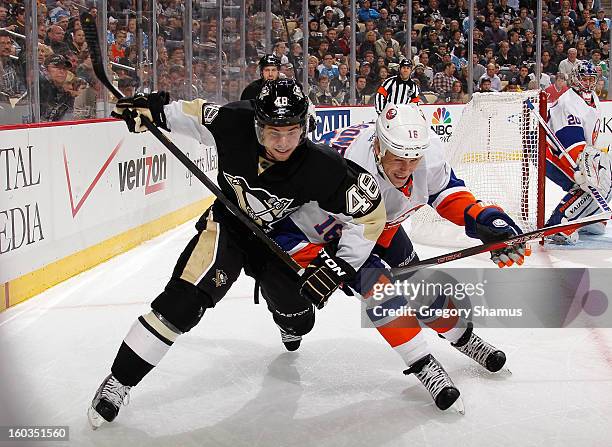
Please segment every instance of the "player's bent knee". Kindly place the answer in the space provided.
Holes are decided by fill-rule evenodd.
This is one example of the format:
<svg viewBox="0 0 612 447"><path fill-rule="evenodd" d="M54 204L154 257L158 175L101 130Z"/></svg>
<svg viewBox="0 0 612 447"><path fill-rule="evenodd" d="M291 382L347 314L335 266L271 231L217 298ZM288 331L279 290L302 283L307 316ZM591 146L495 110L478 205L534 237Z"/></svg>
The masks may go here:
<svg viewBox="0 0 612 447"><path fill-rule="evenodd" d="M158 313L173 326L183 333L187 332L195 326L203 316L205 309L214 306L213 301L208 295L196 286L188 282L181 279L173 278L169 282L164 290L151 304L152 309Z"/></svg>

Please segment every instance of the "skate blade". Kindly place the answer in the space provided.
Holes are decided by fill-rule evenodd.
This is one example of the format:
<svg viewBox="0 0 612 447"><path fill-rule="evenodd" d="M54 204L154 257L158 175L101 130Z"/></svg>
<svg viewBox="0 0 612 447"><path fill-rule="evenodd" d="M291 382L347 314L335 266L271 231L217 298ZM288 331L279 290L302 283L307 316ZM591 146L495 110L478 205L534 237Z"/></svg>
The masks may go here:
<svg viewBox="0 0 612 447"><path fill-rule="evenodd" d="M463 401L461 397L460 397L446 410L452 410L461 415L465 415L465 407Z"/></svg>
<svg viewBox="0 0 612 447"><path fill-rule="evenodd" d="M97 430L100 426L104 424L106 421L92 406L90 406L87 412L88 418L90 425L93 430Z"/></svg>

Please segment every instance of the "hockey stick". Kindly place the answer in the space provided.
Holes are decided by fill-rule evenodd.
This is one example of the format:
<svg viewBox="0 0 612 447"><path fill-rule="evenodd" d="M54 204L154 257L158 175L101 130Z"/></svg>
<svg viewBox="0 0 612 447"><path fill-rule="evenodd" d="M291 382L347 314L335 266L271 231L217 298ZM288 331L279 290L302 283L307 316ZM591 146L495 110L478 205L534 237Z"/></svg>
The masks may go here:
<svg viewBox="0 0 612 447"><path fill-rule="evenodd" d="M598 214L574 221L570 223L565 223L547 227L511 237L505 240L487 243L463 249L450 253L419 261L406 267L392 268L391 271L394 279L401 279L407 276L413 272L422 268L437 265L491 251L537 239L564 231L575 230L586 225L601 222L606 222L612 215L611 211Z"/></svg>
<svg viewBox="0 0 612 447"><path fill-rule="evenodd" d="M536 111L533 103L528 98L525 102L530 111L536 118L544 130L555 149L562 153L575 172L579 172L579 167L558 138L549 126L545 119ZM587 182L587 187L591 195L595 200L600 208L604 212L610 212L611 210L607 202L595 187Z"/></svg>
<svg viewBox="0 0 612 447"><path fill-rule="evenodd" d="M195 164L150 121L145 117L141 115L141 122L185 167L213 193L222 204L280 258L295 272L299 273L302 269L294 260L271 239L236 205L231 201L227 197L215 183L206 176ZM109 80L106 73L100 49L97 27L94 18L88 13L83 13L81 17L82 26L88 46L94 72L99 81L118 99L125 97Z"/></svg>
<svg viewBox="0 0 612 447"><path fill-rule="evenodd" d="M295 60L291 50L292 43L286 18L286 12L287 12L284 0L279 0L281 11L281 15L284 28L287 34L287 38L288 52L288 58L294 67L295 69Z"/></svg>

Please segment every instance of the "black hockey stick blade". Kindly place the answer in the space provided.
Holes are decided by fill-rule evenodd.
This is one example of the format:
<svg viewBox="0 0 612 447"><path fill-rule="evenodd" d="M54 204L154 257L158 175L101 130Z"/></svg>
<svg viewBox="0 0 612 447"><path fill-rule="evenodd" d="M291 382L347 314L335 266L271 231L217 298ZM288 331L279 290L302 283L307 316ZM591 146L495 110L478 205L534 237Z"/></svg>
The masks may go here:
<svg viewBox="0 0 612 447"><path fill-rule="evenodd" d="M193 161L187 156L159 129L145 117L141 117L141 121L152 134L199 180L217 197L229 211L233 214L273 252L287 264L294 272L299 273L302 269L293 258L264 233L262 229L258 226L236 205L230 201L217 185L207 177L205 173L197 167ZM94 72L99 81L114 95L119 99L124 96L112 83L107 76L100 49L99 40L95 18L88 13L82 13L81 22L89 50Z"/></svg>
<svg viewBox="0 0 612 447"><path fill-rule="evenodd" d="M601 213L569 223L560 224L539 229L519 235L500 241L487 243L463 249L446 254L437 256L417 262L409 266L390 269L394 279L402 279L408 276L413 272L420 269L441 264L468 257L513 245L520 244L564 231L576 230L581 227L595 223L602 222L606 222L612 217L612 213Z"/></svg>

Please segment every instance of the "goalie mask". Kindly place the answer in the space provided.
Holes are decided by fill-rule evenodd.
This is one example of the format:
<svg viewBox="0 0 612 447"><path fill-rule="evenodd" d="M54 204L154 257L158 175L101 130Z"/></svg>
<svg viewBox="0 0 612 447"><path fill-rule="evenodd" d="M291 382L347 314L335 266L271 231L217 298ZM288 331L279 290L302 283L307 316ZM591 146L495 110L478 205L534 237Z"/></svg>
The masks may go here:
<svg viewBox="0 0 612 447"><path fill-rule="evenodd" d="M573 89L587 101L590 101L597 82L598 74L593 64L589 61L581 60L574 67L570 75L569 83L572 89Z"/></svg>
<svg viewBox="0 0 612 447"><path fill-rule="evenodd" d="M300 125L300 136L298 144L301 144L305 139L308 132L308 117L309 103L300 86L292 79L280 79L273 81L266 81L263 86L261 91L255 100L255 128L258 141L261 145L265 146L264 141L264 130L265 126L269 126L282 127L296 125Z"/></svg>
<svg viewBox="0 0 612 447"><path fill-rule="evenodd" d="M428 128L425 117L417 105L413 104L387 104L380 113L376 123L376 134L379 144L380 150L379 159L383 157L388 151L398 157L403 158L413 159L422 157L429 147L429 137Z"/></svg>

